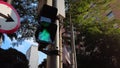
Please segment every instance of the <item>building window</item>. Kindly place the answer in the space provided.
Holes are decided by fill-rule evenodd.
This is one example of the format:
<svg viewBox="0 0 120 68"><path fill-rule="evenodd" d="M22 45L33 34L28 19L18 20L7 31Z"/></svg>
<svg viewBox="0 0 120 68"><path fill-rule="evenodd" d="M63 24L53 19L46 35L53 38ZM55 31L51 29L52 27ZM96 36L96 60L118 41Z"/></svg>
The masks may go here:
<svg viewBox="0 0 120 68"><path fill-rule="evenodd" d="M108 19L110 19L114 17L114 15L112 11L110 11L107 15Z"/></svg>

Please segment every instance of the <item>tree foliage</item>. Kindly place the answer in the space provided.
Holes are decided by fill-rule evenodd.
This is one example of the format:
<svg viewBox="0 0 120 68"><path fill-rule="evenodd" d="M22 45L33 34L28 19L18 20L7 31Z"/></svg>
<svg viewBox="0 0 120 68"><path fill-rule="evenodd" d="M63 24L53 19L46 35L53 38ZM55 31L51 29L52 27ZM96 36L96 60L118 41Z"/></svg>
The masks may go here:
<svg viewBox="0 0 120 68"><path fill-rule="evenodd" d="M120 42L119 44L120 38L120 31L119 27L120 23L119 24L120 20L114 19L115 20L110 20L105 16L105 12L110 8L109 4L113 1L111 0L83 0L77 0L73 1L70 1L69 4L70 6L67 13L67 17L65 21L67 23L69 23L69 19L70 13L72 18L72 22L74 25L75 29L78 34L76 34L76 45L78 49L77 50L78 68L118 68L120 67L119 65L120 59L118 58L120 55L119 56L120 48ZM69 26L68 24L67 26Z"/></svg>

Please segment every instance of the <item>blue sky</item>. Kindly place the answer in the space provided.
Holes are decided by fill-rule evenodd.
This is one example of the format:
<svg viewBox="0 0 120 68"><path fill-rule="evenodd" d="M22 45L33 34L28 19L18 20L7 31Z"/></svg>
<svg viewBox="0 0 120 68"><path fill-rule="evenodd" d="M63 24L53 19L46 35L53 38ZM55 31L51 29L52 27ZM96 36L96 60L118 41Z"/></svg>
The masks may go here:
<svg viewBox="0 0 120 68"><path fill-rule="evenodd" d="M25 40L21 45L13 47L11 44L12 44L12 42L9 37L7 37L4 33L5 39L5 40L2 44L1 48L6 49L10 48L10 47L14 48L23 53L26 54L26 52L30 47L32 45L38 46L36 45L38 44L34 42L33 39ZM43 60L43 59L47 57L45 54L39 51L39 62L40 64ZM15 41L14 39L13 41Z"/></svg>

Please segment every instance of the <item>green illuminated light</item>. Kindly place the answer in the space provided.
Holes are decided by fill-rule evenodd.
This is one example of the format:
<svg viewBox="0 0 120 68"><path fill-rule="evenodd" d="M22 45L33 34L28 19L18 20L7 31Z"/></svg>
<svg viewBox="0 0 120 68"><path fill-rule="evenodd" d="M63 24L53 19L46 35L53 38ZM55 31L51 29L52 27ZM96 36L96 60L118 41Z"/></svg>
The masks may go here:
<svg viewBox="0 0 120 68"><path fill-rule="evenodd" d="M50 34L45 28L43 31L39 33L39 40L47 42L51 42Z"/></svg>

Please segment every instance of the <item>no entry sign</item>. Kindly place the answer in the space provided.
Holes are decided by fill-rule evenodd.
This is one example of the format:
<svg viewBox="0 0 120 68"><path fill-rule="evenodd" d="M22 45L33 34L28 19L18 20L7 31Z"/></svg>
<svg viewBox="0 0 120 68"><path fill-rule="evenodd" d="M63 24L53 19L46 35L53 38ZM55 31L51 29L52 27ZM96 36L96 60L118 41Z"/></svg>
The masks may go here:
<svg viewBox="0 0 120 68"><path fill-rule="evenodd" d="M20 18L17 12L16 11L11 5L6 2L0 1L0 33L8 33L6 34L14 33L20 26Z"/></svg>

